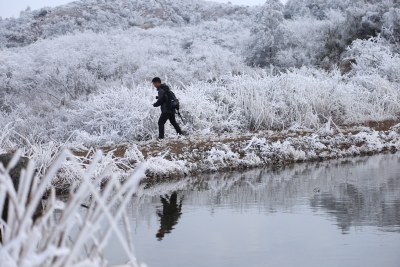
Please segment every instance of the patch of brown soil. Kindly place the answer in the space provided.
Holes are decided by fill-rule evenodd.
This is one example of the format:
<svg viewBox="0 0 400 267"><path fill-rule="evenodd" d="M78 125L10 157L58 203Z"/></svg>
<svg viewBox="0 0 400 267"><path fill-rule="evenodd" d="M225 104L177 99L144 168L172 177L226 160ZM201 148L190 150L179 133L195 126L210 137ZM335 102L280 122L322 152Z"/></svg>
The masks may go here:
<svg viewBox="0 0 400 267"><path fill-rule="evenodd" d="M377 131L387 131L392 127L395 125L400 123L400 120L398 119L391 119L393 120L375 121L368 121L364 123L360 124L347 124L342 126L345 128L350 128L359 127L361 126L368 127Z"/></svg>

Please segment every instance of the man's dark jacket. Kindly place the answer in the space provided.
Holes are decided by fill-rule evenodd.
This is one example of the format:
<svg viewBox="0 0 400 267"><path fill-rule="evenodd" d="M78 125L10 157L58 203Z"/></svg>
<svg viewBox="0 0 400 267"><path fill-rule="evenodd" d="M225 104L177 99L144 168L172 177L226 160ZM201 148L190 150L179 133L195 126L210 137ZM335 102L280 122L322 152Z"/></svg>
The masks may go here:
<svg viewBox="0 0 400 267"><path fill-rule="evenodd" d="M162 84L158 90L157 88L158 94L158 98L157 102L152 105L155 107L161 106L161 112L164 113L170 113L174 114L176 110L168 106L168 96L167 92L171 89L167 86L168 85Z"/></svg>

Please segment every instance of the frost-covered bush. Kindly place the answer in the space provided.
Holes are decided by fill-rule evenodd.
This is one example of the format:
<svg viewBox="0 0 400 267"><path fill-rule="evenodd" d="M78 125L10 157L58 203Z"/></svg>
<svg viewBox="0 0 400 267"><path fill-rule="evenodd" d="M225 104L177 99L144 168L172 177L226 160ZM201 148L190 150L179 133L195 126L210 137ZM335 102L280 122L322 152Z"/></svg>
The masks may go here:
<svg viewBox="0 0 400 267"><path fill-rule="evenodd" d="M89 98L73 102L69 108L60 113L61 119L59 123L53 130L51 136L58 140L64 140L72 135L74 140L87 144L101 144L105 145L136 140L145 140L153 137L157 132L157 122L160 112L159 108L153 108L151 104L155 102L156 90L149 84L143 84L132 88L122 87L105 89L93 95ZM240 111L236 107L236 101L224 87L211 86L207 83L199 83L189 86L185 86L185 89L177 87L171 87L181 102L181 112L184 118L187 130L191 131L200 131L204 133L215 132L232 132L243 128ZM167 134L172 129L167 128Z"/></svg>
<svg viewBox="0 0 400 267"><path fill-rule="evenodd" d="M400 56L398 53L392 52L392 46L384 39L379 36L365 40L355 40L349 48L348 51L348 56L354 59L355 63L353 66L353 74L359 76L364 75L378 75L383 78L387 78L389 82L400 83Z"/></svg>
<svg viewBox="0 0 400 267"><path fill-rule="evenodd" d="M275 76L266 73L255 77L248 76L234 77L231 85L236 95L239 105L243 111L251 129L281 129L296 125L311 128L315 128L325 122L331 117L337 123L351 123L372 120L382 120L398 116L400 110L399 101L400 92L398 89L398 85L380 80L381 86L373 88L362 81L367 81L370 76L354 80L352 78L344 77L337 71L330 73L313 69L303 68Z"/></svg>
<svg viewBox="0 0 400 267"><path fill-rule="evenodd" d="M52 40L44 40L23 48L0 50L0 57L2 61L0 65L0 100L3 93L7 106L11 108L22 102L29 102L30 107L37 103L41 107L43 100L51 102L57 105L66 105L69 101L95 92L102 88L114 85L130 85L140 83L157 75L170 81L189 83L195 80L214 80L227 73L242 73L247 67L243 65L241 57L233 51L239 47L241 33L247 30L237 23L225 20L217 23L211 22L196 26L183 27L178 30L171 28L157 28L149 30L142 30L116 31L105 34L98 34L91 32L65 36ZM203 32L209 38L205 39L201 36L193 36L192 31Z"/></svg>
<svg viewBox="0 0 400 267"><path fill-rule="evenodd" d="M232 19L241 21L246 20L251 9L247 7L215 3L207 1L179 0L128 0L109 1L99 0L90 0L88 1L75 1L65 5L53 8L43 8L39 10L28 10L21 12L20 18L8 18L0 21L0 48L7 47L15 47L28 45L38 40L51 38L75 32L91 31L98 32L107 32L113 29L120 29L125 30L130 28L139 29L137 28L147 29L159 26L173 26L194 25L203 21L211 21L223 18Z"/></svg>
<svg viewBox="0 0 400 267"><path fill-rule="evenodd" d="M159 176L166 177L174 175L178 175L181 176L185 175L188 171L186 166L185 165L186 162L181 160L177 161L173 161L169 160L166 159L161 156L157 157L149 157L146 162L146 174L150 176Z"/></svg>
<svg viewBox="0 0 400 267"><path fill-rule="evenodd" d="M148 139L155 133L157 124L151 122L156 122L159 111L151 107L156 93L151 94L154 90L148 85L130 89L125 87L113 88L108 88L95 94L91 95L89 99L84 99L74 102L63 117L62 121L55 130L59 139L63 139L72 134L76 135L74 139L87 144L103 144L119 142L123 141Z"/></svg>

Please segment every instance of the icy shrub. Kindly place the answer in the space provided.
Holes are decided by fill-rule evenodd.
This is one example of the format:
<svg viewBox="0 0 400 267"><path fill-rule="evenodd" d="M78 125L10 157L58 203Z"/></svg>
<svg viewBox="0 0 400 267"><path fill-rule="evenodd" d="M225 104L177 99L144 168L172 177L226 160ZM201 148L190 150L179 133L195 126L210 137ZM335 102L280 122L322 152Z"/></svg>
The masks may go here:
<svg viewBox="0 0 400 267"><path fill-rule="evenodd" d="M400 93L396 88L396 84L379 80L381 86L372 91L368 84L359 84L355 78L343 77L338 71L328 72L313 69L301 68L275 76L264 73L255 77L248 76L232 77L230 86L237 99L237 104L242 110L251 129L277 129L288 128L294 125L317 129L331 118L336 123L362 122L369 120L381 120L395 117L400 109L398 99ZM391 97L382 97L389 93Z"/></svg>
<svg viewBox="0 0 400 267"><path fill-rule="evenodd" d="M224 167L228 167L231 165L239 162L239 154L236 153L231 150L229 146L225 145L221 145L223 146L217 148L213 147L209 152L208 150L208 155L206 161L206 162L210 164L211 168Z"/></svg>
<svg viewBox="0 0 400 267"><path fill-rule="evenodd" d="M92 95L88 100L82 100L74 102L69 111L66 121L58 126L56 132L60 138L66 138L65 133L72 134L76 130L76 139L84 143L93 144L111 144L118 142L129 140L139 140L148 139L156 130L157 124L153 123L156 119L156 110L151 106L154 101L154 90L149 86L142 86L131 89L125 87L113 88L107 88L98 93Z"/></svg>
<svg viewBox="0 0 400 267"><path fill-rule="evenodd" d="M130 162L136 163L141 162L142 162L145 160L143 155L142 153L137 146L137 145L134 144L126 150L124 154L124 158Z"/></svg>
<svg viewBox="0 0 400 267"><path fill-rule="evenodd" d="M149 157L146 161L146 174L150 176L176 176L174 175L180 176L184 175L189 172L188 171L186 165L185 167L186 162L181 160L170 161L161 156L158 157Z"/></svg>

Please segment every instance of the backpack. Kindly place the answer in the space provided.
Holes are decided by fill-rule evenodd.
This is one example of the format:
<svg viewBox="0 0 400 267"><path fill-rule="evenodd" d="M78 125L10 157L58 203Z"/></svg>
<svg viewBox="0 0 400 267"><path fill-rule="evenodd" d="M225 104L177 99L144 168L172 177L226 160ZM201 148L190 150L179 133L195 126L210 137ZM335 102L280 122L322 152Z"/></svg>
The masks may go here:
<svg viewBox="0 0 400 267"><path fill-rule="evenodd" d="M167 90L166 92L167 96L167 104L169 108L179 110L180 106L179 100L177 99L175 95L171 90Z"/></svg>

